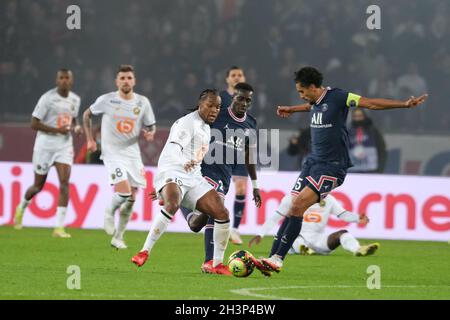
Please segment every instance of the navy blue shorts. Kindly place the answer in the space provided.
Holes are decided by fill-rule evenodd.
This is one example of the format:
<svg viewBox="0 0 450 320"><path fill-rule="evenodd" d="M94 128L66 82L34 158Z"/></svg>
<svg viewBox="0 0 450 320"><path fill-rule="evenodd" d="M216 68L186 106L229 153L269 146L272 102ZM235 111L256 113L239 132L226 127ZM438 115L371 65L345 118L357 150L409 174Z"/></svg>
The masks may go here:
<svg viewBox="0 0 450 320"><path fill-rule="evenodd" d="M247 177L248 175L248 173L247 168L245 164L236 164L232 170L232 175L234 176L238 176Z"/></svg>
<svg viewBox="0 0 450 320"><path fill-rule="evenodd" d="M228 193L230 184L231 177L225 177L222 175L217 174L207 171L209 172L204 172L202 173L204 178L208 181L218 193L224 196Z"/></svg>
<svg viewBox="0 0 450 320"><path fill-rule="evenodd" d="M331 191L341 185L345 180L347 169L337 164L326 162L322 162L309 158L303 163L302 170L291 192L292 195L298 195L302 189L306 186L314 190L321 200L327 196Z"/></svg>

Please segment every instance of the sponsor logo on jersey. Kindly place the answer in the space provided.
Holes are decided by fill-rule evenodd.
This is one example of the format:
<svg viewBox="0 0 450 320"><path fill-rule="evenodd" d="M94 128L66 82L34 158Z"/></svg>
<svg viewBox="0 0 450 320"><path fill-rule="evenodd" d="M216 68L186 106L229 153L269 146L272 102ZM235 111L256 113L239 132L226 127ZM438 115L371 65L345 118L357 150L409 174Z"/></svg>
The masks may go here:
<svg viewBox="0 0 450 320"><path fill-rule="evenodd" d="M322 125L322 115L324 115L320 112L318 113L313 113L311 120L311 124L320 125Z"/></svg>
<svg viewBox="0 0 450 320"><path fill-rule="evenodd" d="M121 104L121 101L117 100L110 100L110 103L113 104Z"/></svg>

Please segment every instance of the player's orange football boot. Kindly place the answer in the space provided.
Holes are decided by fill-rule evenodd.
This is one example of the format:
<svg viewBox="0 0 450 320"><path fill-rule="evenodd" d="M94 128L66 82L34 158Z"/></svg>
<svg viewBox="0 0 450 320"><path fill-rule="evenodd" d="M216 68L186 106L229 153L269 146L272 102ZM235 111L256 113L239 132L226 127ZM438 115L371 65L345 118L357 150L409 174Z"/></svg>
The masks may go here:
<svg viewBox="0 0 450 320"><path fill-rule="evenodd" d="M139 267L140 267L143 265L144 265L148 258L148 251L146 250L140 252L131 259L131 261Z"/></svg>
<svg viewBox="0 0 450 320"><path fill-rule="evenodd" d="M221 263L216 266L217 267L212 267L212 273L216 274L220 274L224 275L231 276L232 274L229 269L228 266L226 266Z"/></svg>
<svg viewBox="0 0 450 320"><path fill-rule="evenodd" d="M212 272L213 266L213 260L209 260L209 261L204 262L201 267L201 271L204 273L214 273Z"/></svg>

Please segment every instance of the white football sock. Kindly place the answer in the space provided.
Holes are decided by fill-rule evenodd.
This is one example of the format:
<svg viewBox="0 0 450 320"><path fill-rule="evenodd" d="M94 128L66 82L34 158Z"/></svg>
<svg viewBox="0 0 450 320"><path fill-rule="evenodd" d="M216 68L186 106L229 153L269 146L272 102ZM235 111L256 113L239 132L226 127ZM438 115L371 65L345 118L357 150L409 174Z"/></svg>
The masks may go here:
<svg viewBox="0 0 450 320"><path fill-rule="evenodd" d="M109 208L111 215L114 215L116 210L121 206L121 204L125 202L131 195L132 194L128 194L114 193L112 199L110 208Z"/></svg>
<svg viewBox="0 0 450 320"><path fill-rule="evenodd" d="M134 203L135 201L130 198L120 207L120 209L119 224L115 235L113 236L117 239L123 240L123 236L126 229L126 227L131 217L132 212Z"/></svg>
<svg viewBox="0 0 450 320"><path fill-rule="evenodd" d="M230 220L214 220L214 227L213 236L214 246L213 267L214 267L223 262L224 254L227 247L228 241L230 234Z"/></svg>
<svg viewBox="0 0 450 320"><path fill-rule="evenodd" d="M26 200L25 198L19 203L19 207L21 210L25 210L28 206L30 204L31 200Z"/></svg>
<svg viewBox="0 0 450 320"><path fill-rule="evenodd" d="M56 228L60 228L64 227L64 221L66 213L67 207L59 207L58 205L56 215Z"/></svg>
<svg viewBox="0 0 450 320"><path fill-rule="evenodd" d="M156 242L166 230L173 216L171 216L168 212L163 209L161 209L161 213L156 216L154 222L153 222L144 245L141 251L145 251L146 249L149 253L151 251L153 247Z"/></svg>
<svg viewBox="0 0 450 320"><path fill-rule="evenodd" d="M301 245L305 245L305 242L303 238L299 236L300 237L297 237L292 246L292 249L296 252L294 253L299 254L300 252L300 247Z"/></svg>
<svg viewBox="0 0 450 320"><path fill-rule="evenodd" d="M346 232L340 236L340 240L341 244L344 249L353 253L355 253L360 247L360 245L356 238L348 232Z"/></svg>

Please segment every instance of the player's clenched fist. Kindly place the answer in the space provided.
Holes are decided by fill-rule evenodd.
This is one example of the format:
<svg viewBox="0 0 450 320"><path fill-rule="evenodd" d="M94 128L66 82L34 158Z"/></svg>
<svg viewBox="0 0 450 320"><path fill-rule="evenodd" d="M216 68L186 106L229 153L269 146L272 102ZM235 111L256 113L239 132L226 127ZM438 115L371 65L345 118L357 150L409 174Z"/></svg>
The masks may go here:
<svg viewBox="0 0 450 320"><path fill-rule="evenodd" d="M89 140L87 143L87 150L90 152L95 152L97 149L97 145L95 141L93 140Z"/></svg>

